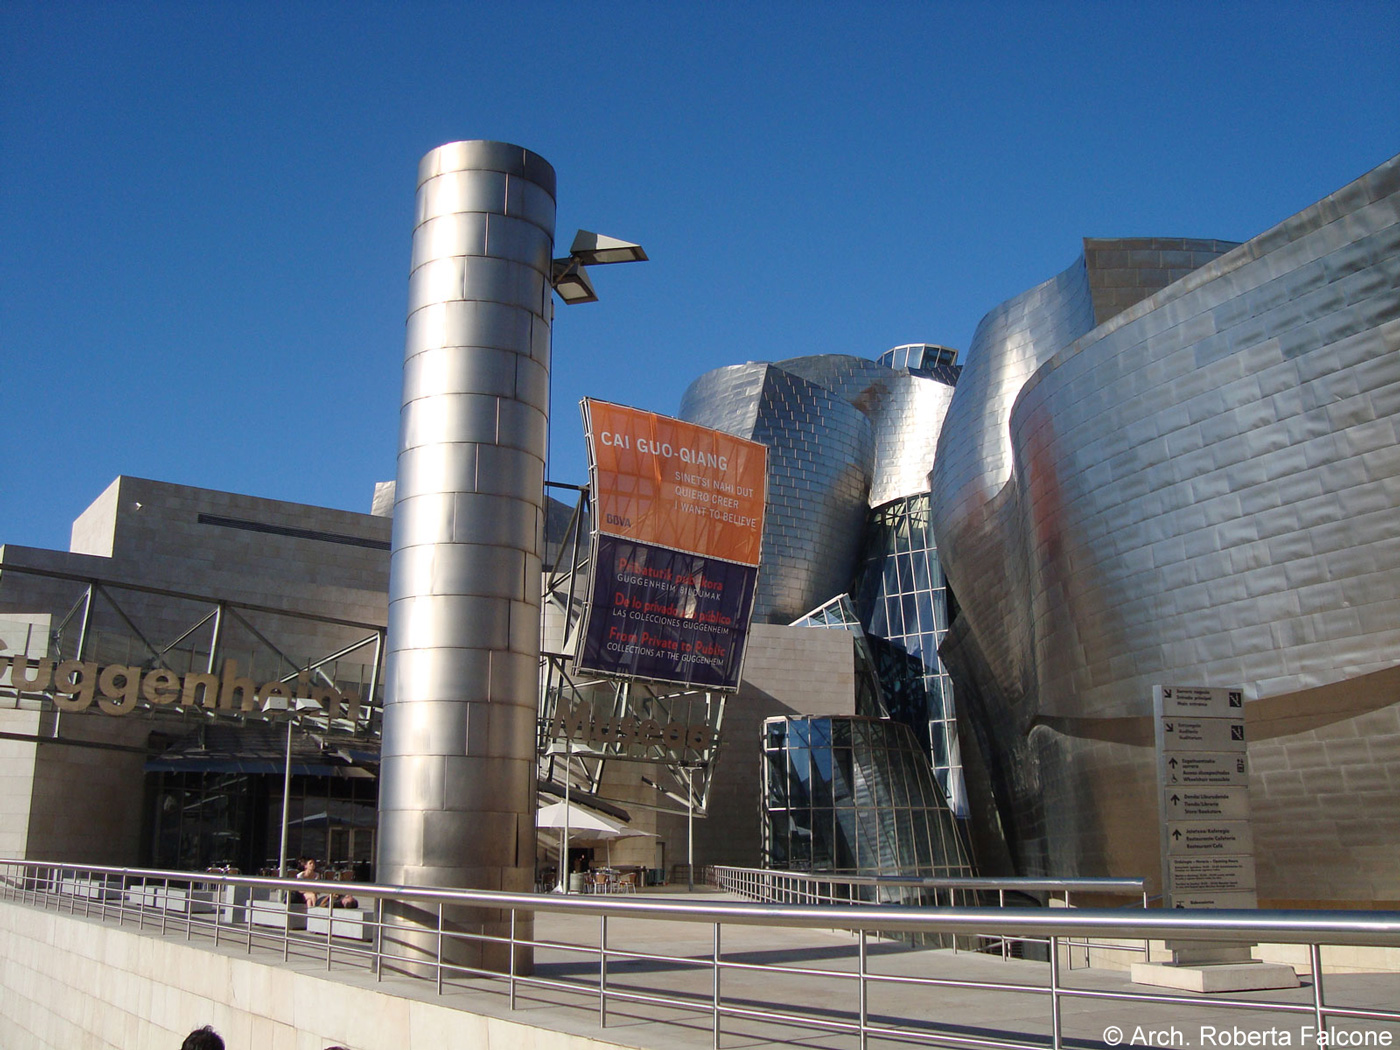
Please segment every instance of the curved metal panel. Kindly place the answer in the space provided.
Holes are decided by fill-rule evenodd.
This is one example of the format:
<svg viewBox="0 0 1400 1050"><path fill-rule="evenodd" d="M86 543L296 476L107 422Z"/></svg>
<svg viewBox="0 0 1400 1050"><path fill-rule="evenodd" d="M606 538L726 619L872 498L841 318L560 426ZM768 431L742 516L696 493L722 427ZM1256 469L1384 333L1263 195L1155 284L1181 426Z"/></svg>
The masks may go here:
<svg viewBox="0 0 1400 1050"><path fill-rule="evenodd" d="M492 670L492 657L496 655L486 650L458 648L449 650L431 649L404 649L399 651L395 661L389 667L386 676L386 692L391 686L398 692L413 695L424 701L452 700L457 702L482 680L489 680Z"/></svg>
<svg viewBox="0 0 1400 1050"><path fill-rule="evenodd" d="M486 254L488 215L481 213L452 213L438 216L423 222L413 240L410 273L414 273L422 266L431 261L461 256Z"/></svg>
<svg viewBox="0 0 1400 1050"><path fill-rule="evenodd" d="M437 347L414 354L404 362L404 400L409 401L444 393L480 393L500 397L514 397L516 393L517 362L523 359L510 351L478 347Z"/></svg>
<svg viewBox="0 0 1400 1050"><path fill-rule="evenodd" d="M498 419L502 398L485 393L450 393L418 398L404 403L401 418L400 449L436 444L493 443L497 440ZM511 372L501 377L501 383L514 379Z"/></svg>
<svg viewBox="0 0 1400 1050"><path fill-rule="evenodd" d="M406 360L424 350L441 348L494 347L517 353L520 346L531 346L531 357L541 359L534 346L536 317L529 310L502 304L459 300L432 303L410 314L407 325L406 342ZM549 328L546 322L541 336L547 353Z"/></svg>
<svg viewBox="0 0 1400 1050"><path fill-rule="evenodd" d="M528 503L534 491L536 479L543 476L544 464L530 451L500 446L479 446L478 451L478 472L475 488L483 494L504 496Z"/></svg>
<svg viewBox="0 0 1400 1050"><path fill-rule="evenodd" d="M393 726L381 757L405 756L417 760L403 763L403 767L420 783L430 783L440 794L443 781L443 764L432 757L460 755L467 751L472 705L451 701L422 701L411 704L401 704L385 711L385 727ZM404 788L395 785L394 789L416 795L423 793L418 787ZM436 808L442 808L442 795Z"/></svg>
<svg viewBox="0 0 1400 1050"><path fill-rule="evenodd" d="M455 595L431 594L406 597L390 605L390 621L387 632L390 651L413 648L424 649L451 648L466 624L471 624L472 640L488 651L509 648L509 598L478 595Z"/></svg>
<svg viewBox="0 0 1400 1050"><path fill-rule="evenodd" d="M553 196L531 182L512 178L507 185L507 197L506 214L551 231L551 242L555 205Z"/></svg>
<svg viewBox="0 0 1400 1050"><path fill-rule="evenodd" d="M874 507L898 498L926 493L939 435L954 389L950 382L858 357L830 354L778 361L777 366L823 387L845 399L872 421L875 448L868 505Z"/></svg>
<svg viewBox="0 0 1400 1050"><path fill-rule="evenodd" d="M847 588L857 562L873 459L873 439L871 421L849 402L830 391L771 364L752 364L715 370L693 381L682 399L680 418L761 442L769 447L767 508L763 539L763 565L759 575L753 616L756 621L789 623Z"/></svg>
<svg viewBox="0 0 1400 1050"><path fill-rule="evenodd" d="M498 595L514 593L522 597L529 591L525 570L526 556L521 551L477 544L463 543L400 548L391 556L391 578L390 601L412 594Z"/></svg>
<svg viewBox="0 0 1400 1050"><path fill-rule="evenodd" d="M539 534L542 517L542 510L530 501L476 493L459 493L454 496L455 511L453 530L453 541L463 543L486 543L509 547L511 537ZM517 548L529 554L536 552L521 545Z"/></svg>
<svg viewBox="0 0 1400 1050"><path fill-rule="evenodd" d="M457 213L502 213L505 206L507 177L502 173L493 171L453 171L432 178L419 185L414 225L421 226L437 217Z"/></svg>
<svg viewBox="0 0 1400 1050"><path fill-rule="evenodd" d="M431 151L420 160L418 170L418 181L420 185L443 173L497 172L525 178L552 200L556 190L556 176L553 168L545 159L530 151L516 145L490 140L465 140L444 145Z"/></svg>

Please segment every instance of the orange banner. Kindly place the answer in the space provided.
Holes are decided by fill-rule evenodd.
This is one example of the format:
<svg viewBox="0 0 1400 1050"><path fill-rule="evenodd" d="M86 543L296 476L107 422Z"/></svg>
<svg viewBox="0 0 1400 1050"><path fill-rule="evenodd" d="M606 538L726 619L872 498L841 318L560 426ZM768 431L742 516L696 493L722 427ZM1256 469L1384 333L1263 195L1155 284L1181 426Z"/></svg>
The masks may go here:
<svg viewBox="0 0 1400 1050"><path fill-rule="evenodd" d="M756 567L759 561L766 492L766 446L668 417L587 398L583 404L596 499L595 510L598 531L609 535Z"/></svg>

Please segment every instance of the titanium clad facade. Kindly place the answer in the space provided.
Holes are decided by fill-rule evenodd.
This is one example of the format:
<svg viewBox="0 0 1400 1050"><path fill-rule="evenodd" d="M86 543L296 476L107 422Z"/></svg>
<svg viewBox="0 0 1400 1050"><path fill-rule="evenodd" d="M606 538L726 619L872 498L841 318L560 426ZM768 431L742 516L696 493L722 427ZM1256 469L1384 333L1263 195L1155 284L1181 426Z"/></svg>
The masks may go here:
<svg viewBox="0 0 1400 1050"><path fill-rule="evenodd" d="M943 433L933 477L934 530L963 615L942 650L992 747L991 789L1020 874L1152 876L1159 868L1149 695L1154 684L1244 685L1259 898L1266 902L1400 901L1400 712L1395 689L1400 671L1400 157L1299 214L1124 309L1121 284L1094 281L1095 268L1121 272L1135 261L1104 242L1085 241L1086 263L994 311L980 326ZM1160 242L1155 273L1197 260Z"/></svg>
<svg viewBox="0 0 1400 1050"><path fill-rule="evenodd" d="M1110 296L1115 305L1134 296L1139 300L1233 247L1229 242L1146 238L1117 241L1085 241L1085 255L1057 276L995 308L979 323L944 421L931 482L938 546L955 593L978 592L961 608L970 628L975 631L1000 695L1010 698L1019 695L1027 624L1009 590L1021 569L1002 540L1008 530L1006 486L1012 472L1013 453L1008 423L1015 398L1036 369L1060 349L1094 328L1098 300Z"/></svg>
<svg viewBox="0 0 1400 1050"><path fill-rule="evenodd" d="M967 814L952 684L936 653L948 620L946 590L928 522L928 477L959 371L953 349L913 343L885 353L884 363L848 355L819 355L719 369L694 381L682 401L682 417L765 442L770 448L769 506L757 603L767 617L799 622L848 592L857 595L856 610L868 634L892 716L910 728L923 747L943 791L959 815Z"/></svg>
<svg viewBox="0 0 1400 1050"><path fill-rule="evenodd" d="M392 883L528 891L534 887L535 729L539 658L542 507L548 412L555 175L549 164L532 152L502 143L475 141L448 144L428 153L420 164L411 269L388 612L388 661L382 750L378 879ZM463 909L454 921L483 933L506 933L510 918L498 913ZM504 970L504 953L477 947L478 963ZM430 952L436 935L427 928L403 939ZM409 919L434 927L432 916Z"/></svg>
<svg viewBox="0 0 1400 1050"><path fill-rule="evenodd" d="M874 447L873 426L867 417L844 398L777 365L752 363L709 371L691 384L683 397L679 418L766 444L769 448L768 503L763 535L763 557L753 615L754 622L789 623L848 587L859 553Z"/></svg>
<svg viewBox="0 0 1400 1050"><path fill-rule="evenodd" d="M865 502L873 508L896 498L925 493L940 430L950 402L959 369L948 364L921 374L919 364L895 366L847 355L821 355L781 361L778 366L837 394L870 418L874 443L870 488ZM945 356L954 351L920 346L925 350L941 350ZM903 347L905 360L910 360L909 347Z"/></svg>
<svg viewBox="0 0 1400 1050"><path fill-rule="evenodd" d="M764 563L755 606L755 620L789 623L849 589L862 563L862 540L869 508L901 497L925 493L941 427L958 373L948 349L917 344L926 353L929 369L892 368L872 360L846 355L821 355L732 366L704 374L692 383L682 399L680 418L762 442L770 448L769 505L763 540Z"/></svg>

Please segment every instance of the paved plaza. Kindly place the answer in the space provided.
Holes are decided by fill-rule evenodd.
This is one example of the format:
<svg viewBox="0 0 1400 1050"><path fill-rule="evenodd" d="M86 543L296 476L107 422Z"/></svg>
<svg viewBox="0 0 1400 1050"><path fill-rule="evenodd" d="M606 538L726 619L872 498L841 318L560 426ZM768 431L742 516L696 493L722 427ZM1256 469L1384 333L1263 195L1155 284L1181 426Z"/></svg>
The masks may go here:
<svg viewBox="0 0 1400 1050"><path fill-rule="evenodd" d="M711 924L610 918L606 930L610 952L676 956L694 963L608 958L606 1027L599 1028L597 955L544 947L536 951L535 978L586 983L590 994L520 985L512 1012L505 981L448 980L439 1000L432 982L367 974L340 965L326 974L323 954L310 952L283 965L386 994L439 1003L469 1013L509 1019L543 1029L589 1037L600 1043L657 1050L687 1050L711 1045L711 1013L625 1000L618 994L688 996L707 1009L713 994L710 960L715 932ZM1014 984L1049 989L1049 964L946 949L911 949L897 943L871 940L868 955L869 974L982 983L978 988L878 983L869 986L868 1014L871 1025L922 1028L936 1045L957 1046L963 1040L1050 1043L1052 1027L1049 995L996 990L991 984ZM1067 999L1062 1006L1062 1033L1065 1046L1143 1045L1191 1047L1246 1046L1400 1045L1400 1026L1360 1021L1331 1023L1328 1042L1319 1042L1312 1015L1214 1008L1185 1002L1185 995L1130 984L1126 972L1081 968L1061 971L1062 987L1103 992L1137 991L1176 1000L1162 1003ZM721 929L722 960L731 965L800 968L798 975L771 969L723 969L721 989L725 1007L788 1015L808 1021L855 1022L859 1016L856 937L844 932L729 925ZM856 1034L827 1031L790 1021L726 1015L722 1021L721 1047L791 1046L839 1049L859 1047ZM1326 975L1326 1003L1363 1009L1400 1007L1400 974ZM601 921L597 917L538 912L535 933L540 942L597 946ZM1298 990L1235 994L1234 998L1311 1005L1315 989L1307 976ZM667 899L736 900L731 894L670 892ZM871 1045L918 1045L916 1039L870 1038Z"/></svg>

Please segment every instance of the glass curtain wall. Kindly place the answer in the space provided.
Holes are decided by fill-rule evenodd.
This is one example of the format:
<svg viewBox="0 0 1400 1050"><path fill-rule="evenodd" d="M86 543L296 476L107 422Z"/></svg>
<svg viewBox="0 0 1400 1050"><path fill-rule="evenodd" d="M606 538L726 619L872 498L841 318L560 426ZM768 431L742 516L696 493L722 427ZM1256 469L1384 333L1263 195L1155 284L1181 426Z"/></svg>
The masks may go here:
<svg viewBox="0 0 1400 1050"><path fill-rule="evenodd" d="M973 876L969 853L918 744L908 727L889 720L837 716L769 719L764 724L764 791L763 866L778 869L889 876ZM903 892L897 889L883 899L899 899Z"/></svg>
<svg viewBox="0 0 1400 1050"><path fill-rule="evenodd" d="M947 631L949 622L948 592L929 522L929 495L923 494L888 502L872 510L862 567L854 592L855 613L866 627L890 716L912 728L925 748L936 778L955 815L966 819L968 812L958 740L952 681L936 652Z"/></svg>
<svg viewBox="0 0 1400 1050"><path fill-rule="evenodd" d="M229 867L247 873L275 875L281 833L283 777L279 775L204 771L148 773L151 797L148 862L154 867L195 871ZM288 863L302 856L316 857L323 870L354 872L357 878L371 879L377 818L377 780L372 777L339 777L294 775L288 800Z"/></svg>

